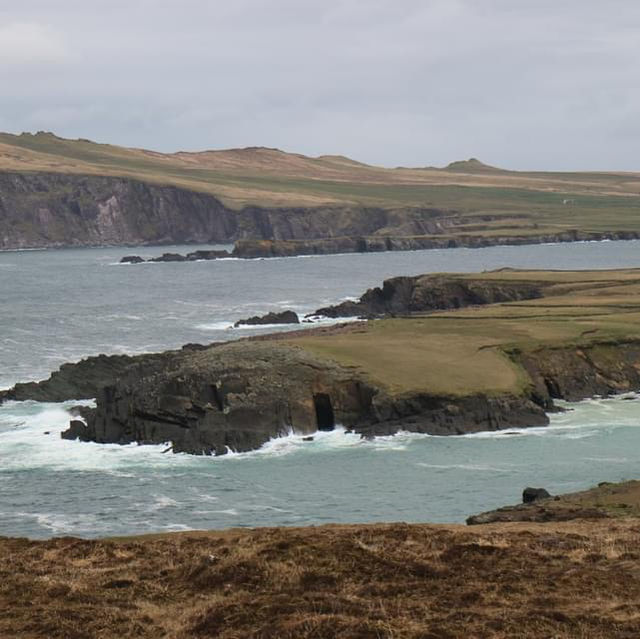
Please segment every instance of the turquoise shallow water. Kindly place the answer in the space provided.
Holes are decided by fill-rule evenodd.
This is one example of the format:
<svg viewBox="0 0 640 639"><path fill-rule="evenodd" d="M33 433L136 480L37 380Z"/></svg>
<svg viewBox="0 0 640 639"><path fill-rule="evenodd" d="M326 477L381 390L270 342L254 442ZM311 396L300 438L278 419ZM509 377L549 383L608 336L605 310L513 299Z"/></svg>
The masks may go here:
<svg viewBox="0 0 640 639"><path fill-rule="evenodd" d="M617 398L576 403L569 412L552 416L551 428L444 438L404 434L367 443L339 430L322 434L309 444L294 436L271 442L262 451L219 458L200 458L162 453L163 447L109 446L61 441L59 434L69 420L62 404L8 403L0 407L0 534L39 537L66 534L90 536L233 526L297 525L347 521L462 521L469 514L517 501L525 485L541 485L554 492L582 489L602 480L615 481L638 476L640 454L640 400ZM127 249L95 249L0 253L0 386L43 377L62 362L98 352L137 352L230 338L251 333L228 328L237 318L285 307L302 312L358 294L388 276L433 271L481 270L500 267L593 268L640 266L639 242L599 243L262 260L120 266L115 264ZM136 250L151 256L168 249L147 249Z"/></svg>

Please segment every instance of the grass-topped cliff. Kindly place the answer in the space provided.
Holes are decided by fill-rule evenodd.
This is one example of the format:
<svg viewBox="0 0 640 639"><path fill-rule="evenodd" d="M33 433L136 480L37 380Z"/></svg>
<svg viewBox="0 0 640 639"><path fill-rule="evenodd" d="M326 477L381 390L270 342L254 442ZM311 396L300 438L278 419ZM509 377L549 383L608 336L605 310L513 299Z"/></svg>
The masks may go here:
<svg viewBox="0 0 640 639"><path fill-rule="evenodd" d="M525 354L548 349L587 349L595 345L616 344L631 340L640 342L640 270L594 271L524 271L504 269L476 274L423 275L417 278L396 278L388 281L388 302L392 310L394 302L403 317L372 322L345 329L331 336L311 335L298 338L294 343L307 350L358 370L394 393L421 392L449 395L519 393L532 381L518 363ZM434 312L424 305L423 295L429 295L427 302L436 297L453 310ZM370 310L366 302L362 305L347 303L347 313ZM497 297L503 293L503 303L485 304ZM517 296L517 291L532 299L507 300Z"/></svg>
<svg viewBox="0 0 640 639"><path fill-rule="evenodd" d="M2 246L191 241L231 241L242 238L289 240L360 236L437 237L535 238L575 231L582 233L640 232L640 173L565 173L508 171L488 166L474 159L450 164L444 168L383 168L366 165L341 156L310 157L269 148L254 148L165 154L79 140L66 140L49 133L16 135L0 134L0 229L6 238ZM75 234L67 227L80 220L83 224Z"/></svg>
<svg viewBox="0 0 640 639"><path fill-rule="evenodd" d="M3 394L4 399L57 400L97 396L97 409L88 415L88 426L75 421L67 436L105 442L172 442L174 452L214 454L255 449L273 437L289 433L309 434L341 424L365 436L388 435L404 430L441 435L545 425L554 399L577 400L593 396L640 389L640 269L609 271L528 271L506 270L472 274L436 274L388 279L381 288L367 291L358 302L347 302L333 309L334 313L362 312L385 319L246 339L154 355L98 357L64 367L44 383L19 385Z"/></svg>

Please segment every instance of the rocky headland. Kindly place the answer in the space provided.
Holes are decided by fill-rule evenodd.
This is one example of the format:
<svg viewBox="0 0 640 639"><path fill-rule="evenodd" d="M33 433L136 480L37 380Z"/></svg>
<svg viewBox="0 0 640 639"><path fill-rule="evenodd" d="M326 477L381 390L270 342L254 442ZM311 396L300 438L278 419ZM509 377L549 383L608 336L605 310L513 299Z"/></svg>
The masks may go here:
<svg viewBox="0 0 640 639"><path fill-rule="evenodd" d="M486 273L395 278L363 295L367 311L387 319L289 332L206 346L190 345L178 351L138 356L99 356L64 366L43 383L19 384L0 399L60 400L96 397L96 408L85 413L86 423L76 419L67 437L107 443L170 443L175 452L214 454L255 449L270 439L292 431L306 435L341 425L366 437L393 434L400 430L443 435L547 424L556 399L574 400L640 389L640 271L565 272L504 270Z"/></svg>

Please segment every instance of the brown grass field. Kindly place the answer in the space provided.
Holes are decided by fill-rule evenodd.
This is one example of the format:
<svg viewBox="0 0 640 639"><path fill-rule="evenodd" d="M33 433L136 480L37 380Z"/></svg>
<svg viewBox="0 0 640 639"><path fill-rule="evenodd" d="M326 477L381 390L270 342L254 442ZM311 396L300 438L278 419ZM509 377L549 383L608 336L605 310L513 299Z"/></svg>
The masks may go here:
<svg viewBox="0 0 640 639"><path fill-rule="evenodd" d="M630 639L640 636L640 518L610 520L508 524L467 527L448 525L350 525L176 534L96 541L65 538L40 541L0 538L0 637L7 638L91 639L102 638L337 639L454 639L466 637Z"/></svg>

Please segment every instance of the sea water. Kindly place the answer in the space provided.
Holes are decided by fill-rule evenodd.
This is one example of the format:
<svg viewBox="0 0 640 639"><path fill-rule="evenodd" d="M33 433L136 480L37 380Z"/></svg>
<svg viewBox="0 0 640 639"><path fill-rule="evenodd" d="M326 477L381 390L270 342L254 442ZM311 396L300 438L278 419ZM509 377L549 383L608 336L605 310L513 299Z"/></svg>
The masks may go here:
<svg viewBox="0 0 640 639"><path fill-rule="evenodd" d="M0 534L39 537L71 534L91 537L107 535L238 526L303 525L336 522L408 521L459 522L473 513L518 501L525 485L542 486L555 493L584 489L600 481L615 481L637 477L640 457L640 400L634 395L569 404L567 412L552 415L549 427L450 437L434 437L404 433L368 442L341 430L318 434L311 443L294 434L268 443L258 451L215 458L166 453L164 446L119 446L65 441L59 435L69 421L68 407L77 403L8 402L0 407ZM288 307L302 314L356 296L389 276L441 271L477 271L509 266L521 268L607 268L640 266L640 243L632 241L270 259L118 265L120 257L131 250L114 248L9 252L0 253L0 387L46 376L62 362L101 352L144 352L176 347L186 342L207 343L262 332L267 328L232 329L234 320ZM146 257L168 250L187 253L194 246L136 249Z"/></svg>

